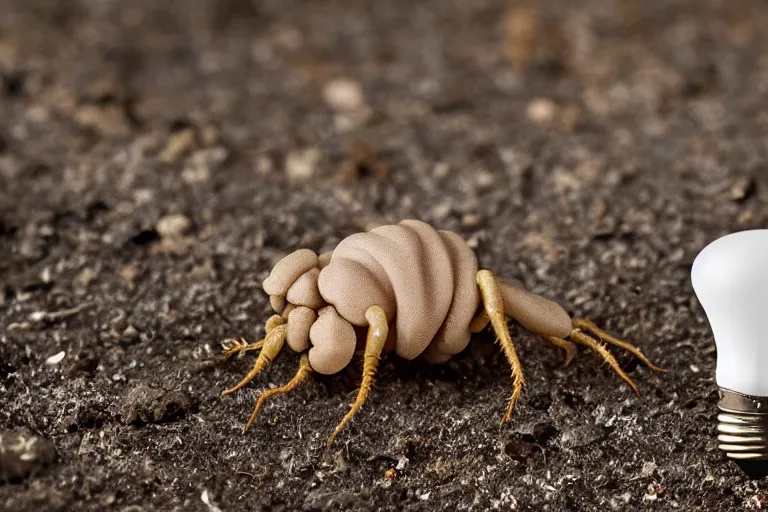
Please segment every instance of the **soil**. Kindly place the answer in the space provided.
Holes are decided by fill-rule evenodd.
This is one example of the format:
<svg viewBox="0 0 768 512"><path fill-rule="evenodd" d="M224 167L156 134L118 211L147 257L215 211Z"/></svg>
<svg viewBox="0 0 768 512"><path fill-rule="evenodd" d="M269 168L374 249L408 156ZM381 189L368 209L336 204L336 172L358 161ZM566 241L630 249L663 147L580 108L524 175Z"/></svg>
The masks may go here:
<svg viewBox="0 0 768 512"><path fill-rule="evenodd" d="M768 7L764 2L672 1L409 2L199 0L186 2L3 0L0 29L0 508L10 511L481 510L593 511L766 509L767 480L749 480L716 446L716 352L709 326L690 286L690 263L707 242L731 231L765 226L768 221ZM252 355L223 359L219 341L235 335L258 341L271 310L260 284L279 257L301 246L326 251L353 232L413 217L459 233L475 248L481 264L636 344L668 374L653 374L624 352L613 351L643 393L638 399L596 355L583 350L567 369L558 350L511 323L529 383L510 423L498 426L511 386L508 368L489 333L477 335L469 348L444 366L389 358L382 363L369 401L329 450L324 442L351 403L361 375L359 364L269 401L246 436L240 433L260 390L289 381L299 357L287 350L243 392L219 398L248 371Z"/></svg>

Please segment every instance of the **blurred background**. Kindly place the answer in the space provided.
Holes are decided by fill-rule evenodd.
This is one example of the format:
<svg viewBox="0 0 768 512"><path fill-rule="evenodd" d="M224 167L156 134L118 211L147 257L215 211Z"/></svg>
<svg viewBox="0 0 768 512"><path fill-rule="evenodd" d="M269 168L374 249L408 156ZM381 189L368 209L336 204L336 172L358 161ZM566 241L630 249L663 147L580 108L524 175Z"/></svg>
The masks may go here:
<svg viewBox="0 0 768 512"><path fill-rule="evenodd" d="M689 283L690 262L708 241L731 231L765 226L768 221L768 7L762 1L439 1L409 2L190 0L174 2L94 0L1 0L0 16L0 483L3 510L453 510L728 510L766 507L766 483L746 480L715 448L714 342ZM270 403L247 436L238 434L259 389L286 382L295 370L297 355L286 355L244 393L221 401L217 395L239 379L251 359L222 362L218 340L238 334L257 341L270 309L260 284L279 257L301 246L324 252L353 232L414 217L463 235L485 266L630 340L671 373L659 379L620 353L620 362L645 393L637 400L590 354L563 370L559 353L513 325L530 384L510 426L497 427L509 386L505 364L487 335L444 367L393 360L382 366L374 394L333 451L323 441L344 413L360 378L357 366Z"/></svg>

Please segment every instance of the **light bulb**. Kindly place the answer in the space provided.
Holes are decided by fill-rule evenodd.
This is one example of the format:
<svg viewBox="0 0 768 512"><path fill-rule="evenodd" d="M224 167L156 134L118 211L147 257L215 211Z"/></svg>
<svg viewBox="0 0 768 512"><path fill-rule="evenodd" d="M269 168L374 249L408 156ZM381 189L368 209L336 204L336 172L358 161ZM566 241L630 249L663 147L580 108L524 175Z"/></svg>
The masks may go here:
<svg viewBox="0 0 768 512"><path fill-rule="evenodd" d="M718 435L719 447L750 476L757 477L768 475L768 229L736 232L715 240L703 249L694 261L691 274L693 288L705 312L714 336L717 352L716 381L720 391L718 423Z"/></svg>

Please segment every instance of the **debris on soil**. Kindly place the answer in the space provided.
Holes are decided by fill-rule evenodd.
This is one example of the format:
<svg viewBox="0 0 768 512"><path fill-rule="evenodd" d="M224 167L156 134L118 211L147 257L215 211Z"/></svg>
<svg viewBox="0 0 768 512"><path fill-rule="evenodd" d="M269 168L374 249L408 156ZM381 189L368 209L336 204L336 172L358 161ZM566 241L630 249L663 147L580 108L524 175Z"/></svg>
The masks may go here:
<svg viewBox="0 0 768 512"><path fill-rule="evenodd" d="M552 100L547 98L538 98L529 103L527 110L527 115L530 121L541 128L551 128L568 133L573 131L577 124L580 118L580 111L578 107L574 105L568 105L560 106Z"/></svg>
<svg viewBox="0 0 768 512"><path fill-rule="evenodd" d="M124 400L120 413L123 424L162 423L178 420L184 416L191 405L191 399L188 394L182 391L172 390L154 389L145 384L139 384L128 393Z"/></svg>
<svg viewBox="0 0 768 512"><path fill-rule="evenodd" d="M119 269L118 274L124 285L129 291L133 291L136 286L135 282L137 278L140 274L140 270L138 266L134 265L125 265Z"/></svg>
<svg viewBox="0 0 768 512"><path fill-rule="evenodd" d="M207 489L205 489L202 494L201 497L202 502L208 507L209 512L222 512L222 509L215 505L211 498Z"/></svg>
<svg viewBox="0 0 768 512"><path fill-rule="evenodd" d="M91 129L106 137L119 138L127 137L132 131L132 123L126 110L125 105L112 103L104 105L85 104L81 106L76 110L74 119L77 124L85 128Z"/></svg>
<svg viewBox="0 0 768 512"><path fill-rule="evenodd" d="M546 98L537 98L528 105L527 112L528 118L534 123L541 126L549 126L553 121L557 113L557 106L554 101Z"/></svg>
<svg viewBox="0 0 768 512"><path fill-rule="evenodd" d="M518 461L524 461L531 456L535 448L531 443L525 440L520 436L515 436L504 444L503 450L506 455Z"/></svg>
<svg viewBox="0 0 768 512"><path fill-rule="evenodd" d="M51 312L39 311L32 313L29 318L32 323L39 323L54 322L65 319L78 314L94 305L90 303L85 303L74 307Z"/></svg>
<svg viewBox="0 0 768 512"><path fill-rule="evenodd" d="M192 225L191 220L186 216L182 214L173 214L162 217L156 225L156 229L160 236L165 239L179 239L188 233Z"/></svg>
<svg viewBox="0 0 768 512"><path fill-rule="evenodd" d="M69 358L67 360L62 370L65 375L70 378L75 378L81 375L89 375L94 373L98 369L99 361L98 357L94 354L90 352L80 352Z"/></svg>
<svg viewBox="0 0 768 512"><path fill-rule="evenodd" d="M99 274L99 270L89 267L85 267L77 276L74 281L75 287L80 294L83 294L90 285L98 278Z"/></svg>
<svg viewBox="0 0 768 512"><path fill-rule="evenodd" d="M731 187L729 191L729 199L735 202L742 202L754 195L757 188L756 183L753 177L749 176L747 177L743 177L737 180Z"/></svg>
<svg viewBox="0 0 768 512"><path fill-rule="evenodd" d="M188 159L185 167L182 173L182 178L187 184L194 185L206 182L210 180L212 172L229 159L230 154L229 150L223 146L214 146L195 151Z"/></svg>
<svg viewBox="0 0 768 512"><path fill-rule="evenodd" d="M350 183L369 176L373 177L380 180L386 179L389 175L389 167L380 161L377 154L365 141L358 139L354 139L347 145L347 158L343 161L339 171L339 178L342 183Z"/></svg>
<svg viewBox="0 0 768 512"><path fill-rule="evenodd" d="M321 153L319 149L315 148L308 148L300 150L294 151L287 154L285 160L285 173L290 183L297 184L302 184L310 180L314 175L321 157Z"/></svg>
<svg viewBox="0 0 768 512"><path fill-rule="evenodd" d="M49 357L45 360L45 364L51 366L55 366L62 362L66 356L66 352L65 351L61 351L56 354Z"/></svg>
<svg viewBox="0 0 768 512"><path fill-rule="evenodd" d="M163 217L156 224L155 229L160 237L160 242L152 247L153 252L160 253L170 253L180 255L185 254L195 242L191 236L187 236L192 226L192 222L186 215L180 214L171 214Z"/></svg>
<svg viewBox="0 0 768 512"><path fill-rule="evenodd" d="M55 449L53 443L49 440L39 436L31 435L22 432L5 430L0 432L0 481L12 481L21 480L39 474L55 460Z"/></svg>
<svg viewBox="0 0 768 512"><path fill-rule="evenodd" d="M60 321L79 314L93 306L91 303L85 303L74 307L51 312L45 311L36 311L30 314L27 321L21 322L15 322L9 323L6 329L10 332L22 331L36 329L40 329L47 325Z"/></svg>
<svg viewBox="0 0 768 512"><path fill-rule="evenodd" d="M337 111L344 113L353 112L363 107L365 103L364 93L360 83L348 78L338 78L327 83L323 91L323 97L328 106Z"/></svg>
<svg viewBox="0 0 768 512"><path fill-rule="evenodd" d="M160 161L169 164L178 163L183 156L189 152L195 147L197 140L197 131L193 126L188 126L174 132L170 135L164 148L159 156Z"/></svg>
<svg viewBox="0 0 768 512"><path fill-rule="evenodd" d="M371 118L373 113L371 107L366 104L362 85L358 82L349 78L337 78L327 83L323 89L323 98L326 103L336 114L334 121L336 128L342 133L362 126Z"/></svg>
<svg viewBox="0 0 768 512"><path fill-rule="evenodd" d="M605 438L605 434L600 427L593 425L579 425L564 431L561 437L561 443L564 447L572 449L583 447L599 441Z"/></svg>
<svg viewBox="0 0 768 512"><path fill-rule="evenodd" d="M178 121L173 127L158 157L161 162L168 165L174 165L185 162L181 175L183 182L192 185L197 185L209 181L214 170L227 161L231 152L224 146L220 144L220 133L217 127L209 124L200 126L181 121Z"/></svg>
<svg viewBox="0 0 768 512"><path fill-rule="evenodd" d="M529 68L534 58L536 37L538 29L538 13L535 7L524 4L510 8L507 12L505 18L505 37L503 49L505 55L515 71L524 71Z"/></svg>

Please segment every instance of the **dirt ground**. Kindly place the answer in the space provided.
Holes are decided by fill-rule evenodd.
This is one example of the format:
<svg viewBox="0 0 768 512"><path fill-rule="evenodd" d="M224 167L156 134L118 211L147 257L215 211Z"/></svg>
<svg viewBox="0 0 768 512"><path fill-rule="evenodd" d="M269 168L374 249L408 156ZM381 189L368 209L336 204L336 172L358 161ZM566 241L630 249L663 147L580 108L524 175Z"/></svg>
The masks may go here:
<svg viewBox="0 0 768 512"><path fill-rule="evenodd" d="M768 224L768 7L763 1L482 1L304 2L289 0L113 1L2 0L0 9L0 509L9 511L490 510L581 511L766 509L768 480L749 480L718 451L714 437L717 395L713 337L689 282L690 265L698 251L721 234ZM261 389L286 382L295 372L299 356L286 352L246 390L222 399L218 395L245 375L253 356L223 360L219 340L238 334L257 341L271 310L260 284L279 257L299 247L325 251L353 232L413 217L459 233L475 248L482 264L637 344L669 374L653 375L627 354L614 352L644 393L638 398L593 354L583 352L565 369L560 352L511 323L529 383L510 423L498 426L510 389L509 371L490 334L477 335L469 349L444 366L386 359L368 403L329 450L324 441L349 407L361 374L357 363L334 377L316 377L297 391L269 402L247 435L239 434Z"/></svg>

